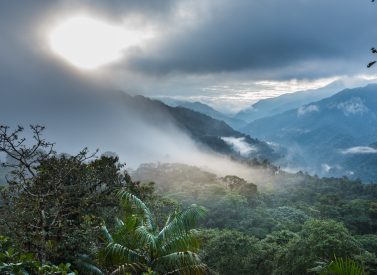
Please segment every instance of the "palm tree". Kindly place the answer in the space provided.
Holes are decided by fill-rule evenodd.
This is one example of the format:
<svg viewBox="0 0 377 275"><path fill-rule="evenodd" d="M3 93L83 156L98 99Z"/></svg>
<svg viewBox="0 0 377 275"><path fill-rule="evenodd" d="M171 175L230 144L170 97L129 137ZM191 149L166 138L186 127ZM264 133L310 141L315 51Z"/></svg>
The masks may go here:
<svg viewBox="0 0 377 275"><path fill-rule="evenodd" d="M328 266L319 274L324 275L364 275L365 273L362 267L360 266L354 261L348 258L344 260L341 258L334 257L336 258L328 264Z"/></svg>
<svg viewBox="0 0 377 275"><path fill-rule="evenodd" d="M199 249L199 241L197 235L198 232L194 229L199 219L205 215L206 211L204 208L193 205L185 211L177 212L169 216L164 226L159 229L149 208L138 198L134 195L125 191L120 191L118 195L126 211L125 219L121 220L117 218L115 231L111 234L105 226L103 228L104 237L107 245L100 254L100 258L103 262L105 266L110 267L111 274L194 274L207 274L208 267L202 263L197 253Z"/></svg>

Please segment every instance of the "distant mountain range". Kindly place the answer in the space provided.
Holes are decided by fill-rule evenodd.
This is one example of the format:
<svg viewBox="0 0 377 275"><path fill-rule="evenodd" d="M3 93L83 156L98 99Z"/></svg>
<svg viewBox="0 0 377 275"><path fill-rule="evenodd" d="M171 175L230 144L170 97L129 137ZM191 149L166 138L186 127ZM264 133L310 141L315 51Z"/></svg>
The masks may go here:
<svg viewBox="0 0 377 275"><path fill-rule="evenodd" d="M239 113L233 118L219 112L207 105L199 102L171 101L167 103L178 108L190 109L225 122L234 128L239 130L237 134L231 133L236 139L231 140L222 138L222 142L213 140L203 139L203 135L194 138L210 145L217 151L229 154L236 149L241 156L243 151L249 152L238 140L240 132L268 142L269 147L276 151L261 150L269 159L275 160L275 164L280 165L291 171L303 170L322 176L347 176L351 178L359 178L367 182L376 181L377 177L377 172L375 168L377 163L377 123L376 119L377 109L377 85L372 84L364 88L356 88L343 90L344 86L356 86L357 81L352 84L341 81L336 81L325 87L320 89L293 93L259 101L249 108ZM230 148L223 146L223 142L229 142ZM192 127L196 128L202 123L194 123ZM242 128L246 120L252 121ZM216 148L215 144L222 144Z"/></svg>
<svg viewBox="0 0 377 275"><path fill-rule="evenodd" d="M244 109L232 116L216 110L206 104L199 102L194 102L164 98L161 100L168 105L174 107L180 106L205 114L213 118L224 121L233 128L238 130L241 129L251 122L261 118L270 116L303 106L303 105L329 97L344 89L346 85L343 81L337 80L326 86L319 89L301 91L282 95L277 97L264 99L260 100L249 107Z"/></svg>
<svg viewBox="0 0 377 275"><path fill-rule="evenodd" d="M377 103L376 97L377 89L372 85L365 88L346 90L330 97L319 101L312 101L275 115L273 113L299 104L313 98L310 92L304 92L304 101L298 100L300 93L261 102L255 106L261 106L267 102L277 104L268 115L274 115L254 121L241 129L233 130L242 125L242 121L233 119L203 104L193 103L172 107L158 101L139 96L131 96L119 91L108 90L107 86L79 76L68 70L57 73L54 67L42 73L29 67L21 74L19 68L11 73L0 72L0 123L13 126L19 125L39 124L47 126L45 138L56 143L58 152L76 153L86 145L92 150L99 148L103 151L114 151L130 166L136 167L141 163L158 161L192 163L203 156L203 152L212 151L241 159L260 158L267 159L288 168L301 169L324 175L348 175L366 180L377 179L375 174L377 131L376 109ZM316 97L332 94L328 90L312 91ZM283 98L289 98L289 104L280 104ZM286 156L281 157L284 151L283 147L287 152Z"/></svg>
<svg viewBox="0 0 377 275"><path fill-rule="evenodd" d="M322 88L313 90L309 90L291 93L282 95L277 97L265 99L261 100L249 107L237 113L234 117L235 118L249 123L253 121L264 117L271 116L293 109L298 108L303 105L329 97L340 91L346 87L342 81L335 81L330 84Z"/></svg>
<svg viewBox="0 0 377 275"><path fill-rule="evenodd" d="M179 107L170 107L162 103L139 96L131 96L109 87L107 82L100 76L80 74L59 63L44 62L36 71L34 65L35 57L25 60L20 57L20 66L9 66L6 71L0 71L0 124L13 126L21 125L26 127L30 124L38 124L46 126L45 136L49 141L56 142L56 151L74 154L86 146L91 150L98 148L103 152L110 151L116 152L129 167L137 167L140 163L161 161L166 162L179 162L192 164L198 162L205 163L209 151L246 158L258 157L270 159L274 154L274 150L268 144L249 137L247 135L234 130L225 123L200 113ZM216 155L212 153L211 158L215 159Z"/></svg>
<svg viewBox="0 0 377 275"><path fill-rule="evenodd" d="M36 88L32 98L27 98L28 87L16 88L8 90L2 89L0 115L0 124L15 126L19 124L25 126L32 124L38 124L46 126L46 138L57 143L57 150L69 153L75 153L87 145L92 150L99 148L103 151L113 151L120 155L130 166L137 166L143 162L166 161L183 161L191 155L191 162L198 156L198 152L213 152L241 159L248 159L252 158L274 160L280 156L275 150L267 144L235 130L224 122L199 112L182 107L171 107L159 101L140 96L132 96L120 91L97 88L78 81L79 85L73 84L68 88L64 88L64 84L48 91L44 87Z"/></svg>
<svg viewBox="0 0 377 275"><path fill-rule="evenodd" d="M346 175L368 181L377 179L377 170L374 166L377 162L377 151L376 147L377 135L377 85L372 84L363 88L347 89L325 99L307 104L295 109L251 122L242 131L255 137L283 145L290 150L284 164L290 166L308 170L323 175L332 175L337 176Z"/></svg>
<svg viewBox="0 0 377 275"><path fill-rule="evenodd" d="M169 106L157 100L153 100L142 96L130 96L124 93L124 107L136 113L153 123L164 123L158 115L163 114L164 116L169 115L169 120L173 122L177 127L185 132L194 140L203 146L216 152L244 159L248 159L252 158L274 160L281 155L266 143L251 137L235 130L221 120L215 119L203 113L180 106L174 107ZM190 106L201 106L208 111L210 107L200 103L198 104L187 104ZM148 112L143 111L148 109Z"/></svg>
<svg viewBox="0 0 377 275"><path fill-rule="evenodd" d="M183 107L206 115L218 120L224 121L226 123L230 126L235 129L239 129L245 126L246 126L246 122L240 119L236 118L234 118L221 112L216 110L208 105L200 102L192 102L188 101L176 100L166 98L161 101L168 105L174 107Z"/></svg>

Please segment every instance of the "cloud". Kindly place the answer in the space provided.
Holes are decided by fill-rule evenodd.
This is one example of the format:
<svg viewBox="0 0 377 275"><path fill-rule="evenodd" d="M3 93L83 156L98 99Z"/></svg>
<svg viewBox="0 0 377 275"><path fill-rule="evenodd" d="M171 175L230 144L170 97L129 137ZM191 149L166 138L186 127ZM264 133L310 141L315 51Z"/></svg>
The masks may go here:
<svg viewBox="0 0 377 275"><path fill-rule="evenodd" d="M282 1L278 0L253 1L233 0L203 1L195 0L111 0L107 1L93 0L40 0L36 1L0 1L0 122L10 125L36 123L47 125L47 139L57 142L58 150L74 153L84 146L116 152L133 167L145 161L187 162L191 164L208 165L225 173L231 173L232 162L202 152L189 137L174 127L150 124L123 107L122 100L115 100L114 88L136 93L151 95L180 95L184 97L201 96L220 106L227 102L245 102L290 91L294 87L306 88L319 80L339 75L359 73L370 58L365 56L377 35L375 11L368 4L347 0L341 2L332 0L305 1L297 0ZM154 29L158 35L144 49L133 52L124 62L90 74L71 68L53 56L46 42L46 34L50 27L64 19L79 13L85 13L130 27L147 26ZM246 144L244 139L228 138L228 142L243 155L254 149ZM246 167L245 173L251 179L255 178Z"/></svg>
<svg viewBox="0 0 377 275"><path fill-rule="evenodd" d="M235 137L221 137L221 139L231 146L232 146L233 150L238 153L242 156L247 156L252 152L256 150L257 149L251 146L246 142L244 137L237 138Z"/></svg>
<svg viewBox="0 0 377 275"><path fill-rule="evenodd" d="M346 155L349 154L377 154L377 149L373 148L374 147L362 146L355 146L357 147L352 147L347 149L341 150L341 153Z"/></svg>
<svg viewBox="0 0 377 275"><path fill-rule="evenodd" d="M126 14L134 13L138 13L150 16L157 15L155 14L164 15L169 14L180 1L173 0L108 0L104 1L100 0L83 0L81 1L76 1L81 5L87 7L89 6L101 11L104 11L112 15L116 15L123 16Z"/></svg>
<svg viewBox="0 0 377 275"><path fill-rule="evenodd" d="M327 173L333 168L329 165L325 163L324 162L321 166L323 170Z"/></svg>
<svg viewBox="0 0 377 275"><path fill-rule="evenodd" d="M311 105L301 106L297 111L297 116L299 117L304 115L308 113L319 112L319 107L317 105L313 105L313 104Z"/></svg>
<svg viewBox="0 0 377 275"><path fill-rule="evenodd" d="M160 74L172 72L191 73L213 73L246 70L251 70L255 72L277 70L284 74L283 69L297 75L304 73L313 75L332 69L335 73L352 71L351 62L361 62L361 52L366 51L366 45L373 45L372 37L377 31L373 26L376 22L374 9L369 5L349 0L340 2L326 0L310 1L293 0L285 1L276 0L256 1L228 1L206 1L206 10L198 22L189 28L178 29L161 37L144 55L136 56L133 62L133 66L145 72ZM348 64L348 66L338 66L342 64ZM324 64L328 65L324 71Z"/></svg>
<svg viewBox="0 0 377 275"><path fill-rule="evenodd" d="M160 33L145 52L135 53L132 59L125 62L124 66L130 69L152 74L171 73L215 73L251 70L256 74L273 74L277 77L302 77L309 75L314 78L318 73L326 76L331 69L333 74L346 73L355 70L351 64L359 64L358 71L364 65L364 54L373 42L373 37L377 35L377 30L373 27L376 22L374 8L368 3L360 3L350 0L340 2L322 0L312 1L290 0L286 1L274 0L259 1L227 0L210 1L166 0L108 0L50 1L42 0L35 2L2 1L0 14L2 23L11 30L20 31L24 30L24 34L34 26L33 19L41 22L56 18L80 12L85 12L106 17L114 21L130 23L129 18L135 19L132 24L149 24L155 27Z"/></svg>
<svg viewBox="0 0 377 275"><path fill-rule="evenodd" d="M121 62L90 74L74 70L77 77L106 85L109 90L115 88L131 93L168 97L173 96L203 101L228 112L246 107L260 99L294 91L326 85L323 80L333 79L341 75L366 73L365 65L369 59L369 47L374 44L373 37L377 36L375 11L369 3L360 3L350 0L340 2L334 1L268 0L264 1L222 0L215 1L205 0L111 0L107 1L95 0L41 0L37 1L0 1L0 78L8 79L10 74L17 74L21 79L5 89L12 89L16 95L16 86L41 87L36 82L40 81L60 91L50 83L54 81L66 83L66 73L73 70L53 55L46 42L46 31L65 18L81 13L85 13L125 27L138 28L146 27L155 30L156 37L140 49L125 54L126 58ZM41 71L36 78L34 73L29 73L32 69ZM31 69L24 70L25 65Z"/></svg>
<svg viewBox="0 0 377 275"><path fill-rule="evenodd" d="M336 108L342 111L343 111L344 115L347 116L359 114L362 114L368 112L369 110L365 104L364 104L362 99L357 97L354 97L344 102L338 103L336 106Z"/></svg>

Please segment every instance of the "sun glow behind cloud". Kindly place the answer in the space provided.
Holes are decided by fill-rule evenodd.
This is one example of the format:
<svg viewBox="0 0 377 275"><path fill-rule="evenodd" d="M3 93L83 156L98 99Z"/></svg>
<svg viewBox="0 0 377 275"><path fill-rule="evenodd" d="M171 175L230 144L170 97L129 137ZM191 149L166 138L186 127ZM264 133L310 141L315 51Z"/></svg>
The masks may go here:
<svg viewBox="0 0 377 275"><path fill-rule="evenodd" d="M119 26L115 26L100 20L95 19L85 16L78 16L67 19L53 29L49 35L49 43L52 51L76 67L83 69L95 69L104 65L118 61L122 58L126 49L130 47L139 46L143 40L151 36L148 32L135 31L127 30Z"/></svg>

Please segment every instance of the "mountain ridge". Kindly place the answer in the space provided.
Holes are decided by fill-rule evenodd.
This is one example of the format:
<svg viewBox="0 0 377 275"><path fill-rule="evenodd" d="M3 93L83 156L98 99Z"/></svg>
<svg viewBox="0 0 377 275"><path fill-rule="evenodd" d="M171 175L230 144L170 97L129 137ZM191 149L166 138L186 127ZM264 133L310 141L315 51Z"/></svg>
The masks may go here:
<svg viewBox="0 0 377 275"><path fill-rule="evenodd" d="M215 119L224 121L226 123L235 129L239 129L243 127L247 124L245 121L235 118L229 115L223 113L204 103L198 101L190 102L192 101L174 100L168 99L164 99L160 101L164 102L167 105L173 107L183 107L209 116Z"/></svg>
<svg viewBox="0 0 377 275"><path fill-rule="evenodd" d="M295 92L281 95L276 97L265 99L260 100L248 108L242 110L233 117L239 119L249 122L248 123L264 117L270 116L284 112L289 110L294 109L311 102L320 100L331 96L337 93L345 88L345 84L339 80L333 82L326 86L318 89L314 89Z"/></svg>
<svg viewBox="0 0 377 275"><path fill-rule="evenodd" d="M136 111L141 111L146 109L150 112L141 112L141 115L150 120L156 122L156 116L160 111L165 115L170 115L176 126L187 133L196 141L216 152L234 156L237 157L241 157L230 143L221 138L228 137L240 139L248 145L254 147L255 151L247 156L242 156L248 158L268 159L270 160L278 158L279 154L274 151L267 143L250 137L250 136L235 130L223 121L215 119L207 115L181 106L173 107L167 105L160 101L139 95L135 96L124 94L126 105L128 108L132 108Z"/></svg>
<svg viewBox="0 0 377 275"><path fill-rule="evenodd" d="M364 176L361 172L350 170L351 165L345 165L352 154L362 154L362 152L346 150L355 147L367 147L377 139L377 84L371 84L361 88L346 89L328 98L315 102L310 103L304 106L275 115L257 120L248 124L242 131L263 140L275 142L289 148L296 159L293 164L306 166L313 161L314 171L321 175L348 176L361 178L365 180L370 180L371 176Z"/></svg>

